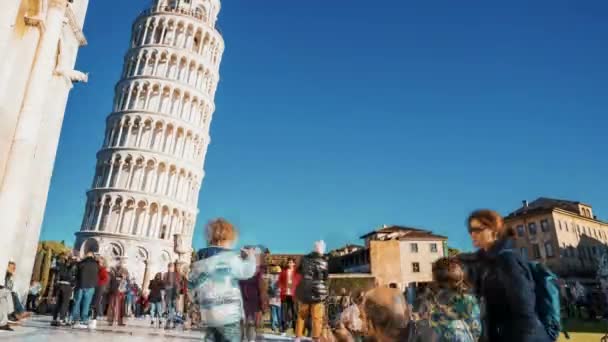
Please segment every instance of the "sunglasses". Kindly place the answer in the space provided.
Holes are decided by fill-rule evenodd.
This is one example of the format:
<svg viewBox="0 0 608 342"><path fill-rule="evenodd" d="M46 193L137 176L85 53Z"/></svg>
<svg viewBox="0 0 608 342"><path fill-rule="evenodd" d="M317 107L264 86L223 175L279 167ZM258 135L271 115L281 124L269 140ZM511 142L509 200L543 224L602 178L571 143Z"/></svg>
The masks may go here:
<svg viewBox="0 0 608 342"><path fill-rule="evenodd" d="M484 228L477 228L469 227L468 230L469 234L476 233L480 233L486 229Z"/></svg>

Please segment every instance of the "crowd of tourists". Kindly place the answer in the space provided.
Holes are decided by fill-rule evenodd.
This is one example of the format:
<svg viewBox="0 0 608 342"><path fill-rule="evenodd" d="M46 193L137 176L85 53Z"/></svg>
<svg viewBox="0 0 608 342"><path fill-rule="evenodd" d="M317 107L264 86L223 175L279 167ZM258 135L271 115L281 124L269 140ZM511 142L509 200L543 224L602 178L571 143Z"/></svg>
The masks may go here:
<svg viewBox="0 0 608 342"><path fill-rule="evenodd" d="M560 297L564 297L553 274L542 265L529 262L513 249L514 232L506 227L501 216L492 210L477 210L466 219L468 232L477 251L438 259L432 266L433 283L422 292L413 297L407 290L404 294L395 283L350 292L343 288L330 311L328 272L325 242L315 241L311 252L298 261L290 258L284 265L268 264L264 251L258 248L233 249L238 236L237 229L226 219L212 220L206 227L207 247L200 250L186 272L177 270L174 264L169 264L166 272L156 274L144 290L129 277L129 271L121 264L109 269L104 259L89 252L83 260L65 256L56 262L54 284L55 301L52 325L95 329L96 322L105 317L110 324L125 325L128 316L150 319L151 326L172 329L179 324L200 328L204 341L227 342L256 341L258 332L264 327L264 314L269 314L270 328L277 334L294 333L296 342L307 336L314 341L383 341L445 341L462 342L491 341L548 342L557 340L561 331ZM14 293L9 278L0 292L0 320L5 312L10 320L25 320L27 313ZM26 306L35 305L40 285L33 282Z"/></svg>

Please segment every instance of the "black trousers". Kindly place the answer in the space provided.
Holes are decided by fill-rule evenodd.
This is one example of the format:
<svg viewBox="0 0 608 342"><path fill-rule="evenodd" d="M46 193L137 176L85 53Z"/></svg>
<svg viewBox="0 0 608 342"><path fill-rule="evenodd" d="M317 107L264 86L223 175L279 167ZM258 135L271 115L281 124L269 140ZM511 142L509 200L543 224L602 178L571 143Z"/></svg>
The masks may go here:
<svg viewBox="0 0 608 342"><path fill-rule="evenodd" d="M57 320L58 316L62 320L66 319L68 312L71 298L73 290L71 285L67 284L59 284L56 290L56 304L53 313L53 320Z"/></svg>
<svg viewBox="0 0 608 342"><path fill-rule="evenodd" d="M296 322L297 318L296 305L294 298L291 296L287 296L283 302L282 300L282 332L284 332L291 328L295 331Z"/></svg>
<svg viewBox="0 0 608 342"><path fill-rule="evenodd" d="M29 294L28 293L26 304L26 310L32 312L34 312L36 308L36 302L38 297L37 295Z"/></svg>

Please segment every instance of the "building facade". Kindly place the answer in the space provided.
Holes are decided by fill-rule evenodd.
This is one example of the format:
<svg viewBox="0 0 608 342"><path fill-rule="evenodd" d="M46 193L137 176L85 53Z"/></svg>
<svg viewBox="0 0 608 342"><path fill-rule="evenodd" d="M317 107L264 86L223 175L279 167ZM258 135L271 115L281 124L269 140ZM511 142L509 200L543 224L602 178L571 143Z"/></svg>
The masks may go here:
<svg viewBox="0 0 608 342"><path fill-rule="evenodd" d="M608 250L608 223L598 220L594 214L592 206L579 202L546 198L539 198L529 203L525 200L523 206L505 217L505 224L516 231L516 246L521 254L532 260L543 262L559 275L566 278L595 278L600 257Z"/></svg>
<svg viewBox="0 0 608 342"><path fill-rule="evenodd" d="M141 13L134 22L130 48L126 54L122 77L115 87L113 112L107 117L104 143L97 154L96 172L87 198L81 230L76 234L75 249L82 254L90 250L98 252L112 262L122 261L138 283L146 283L155 272L166 271L168 263L177 261L185 263L190 261L192 240L197 212L198 195L204 176L203 168L208 144L210 124L214 108L214 98L219 78L219 66L225 43L216 27L220 6L219 0L155 0L150 8Z"/></svg>
<svg viewBox="0 0 608 342"><path fill-rule="evenodd" d="M0 241L0 274L5 274L8 261L14 261L18 267L15 282L16 290L23 295L27 290L33 266L62 124L68 97L74 83L87 81L87 75L74 69L76 59L79 48L87 43L82 30L89 0L2 0L0 4L0 93L0 216L2 220L2 237Z"/></svg>
<svg viewBox="0 0 608 342"><path fill-rule="evenodd" d="M432 264L438 259L447 255L447 237L437 235L429 231L416 228L397 226L385 226L360 237L365 241L365 246L349 245L337 250L330 252L330 273L347 273L370 274L375 278L376 284L381 286L394 284L403 289L413 283L424 283L432 281Z"/></svg>

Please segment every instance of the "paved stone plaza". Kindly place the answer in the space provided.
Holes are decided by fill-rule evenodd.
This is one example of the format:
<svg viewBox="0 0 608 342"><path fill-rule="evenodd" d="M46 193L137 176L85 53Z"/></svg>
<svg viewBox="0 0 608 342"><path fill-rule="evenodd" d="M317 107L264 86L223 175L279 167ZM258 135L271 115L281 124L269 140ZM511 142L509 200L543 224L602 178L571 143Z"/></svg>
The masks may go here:
<svg viewBox="0 0 608 342"><path fill-rule="evenodd" d="M0 332L0 340L20 342L49 341L72 342L122 341L137 342L186 341L202 340L202 336L200 332L194 331L185 331L180 328L168 331L161 329L150 328L148 320L131 320L126 327L110 327L104 322L98 322L98 328L94 331L73 329L68 327L63 327L59 328L50 326L50 317L44 316L37 316L20 326L15 327L15 332ZM265 335L257 341L288 342L294 339L288 338L283 338L269 335Z"/></svg>

